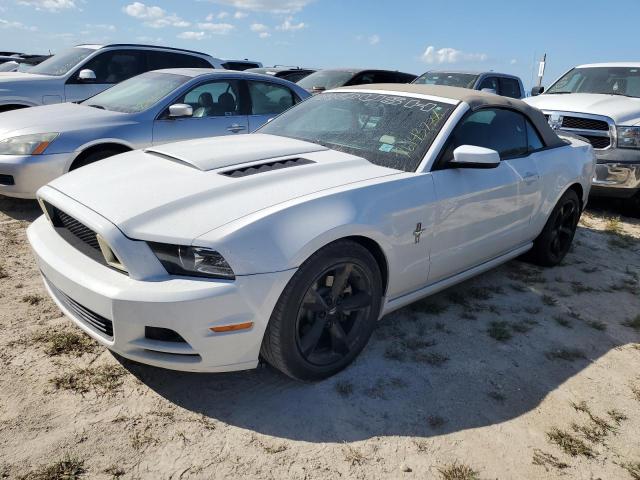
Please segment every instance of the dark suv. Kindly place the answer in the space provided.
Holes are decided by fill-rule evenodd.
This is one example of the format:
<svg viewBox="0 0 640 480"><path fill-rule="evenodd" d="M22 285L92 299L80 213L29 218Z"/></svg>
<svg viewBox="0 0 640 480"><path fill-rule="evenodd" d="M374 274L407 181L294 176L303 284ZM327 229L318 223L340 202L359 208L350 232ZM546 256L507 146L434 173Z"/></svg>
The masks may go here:
<svg viewBox="0 0 640 480"><path fill-rule="evenodd" d="M329 70L321 70L309 75L297 82L298 84L312 93L319 93L323 91L343 86L349 86L366 84L389 83L411 83L416 77L416 75L394 71L369 69L371 70L357 69L331 69Z"/></svg>

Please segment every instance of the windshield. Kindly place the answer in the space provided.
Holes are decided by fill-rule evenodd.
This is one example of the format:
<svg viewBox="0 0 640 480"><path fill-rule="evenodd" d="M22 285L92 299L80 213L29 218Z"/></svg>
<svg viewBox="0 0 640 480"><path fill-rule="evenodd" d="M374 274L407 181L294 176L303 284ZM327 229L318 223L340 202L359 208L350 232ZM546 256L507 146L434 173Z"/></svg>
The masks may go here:
<svg viewBox="0 0 640 480"><path fill-rule="evenodd" d="M83 105L124 113L138 113L147 109L172 92L179 86L190 80L187 76L166 73L148 72L122 82L82 102Z"/></svg>
<svg viewBox="0 0 640 480"><path fill-rule="evenodd" d="M66 74L75 67L83 60L96 50L94 49L75 47L64 51L51 57L30 69L29 68L29 73L54 76L61 76Z"/></svg>
<svg viewBox="0 0 640 480"><path fill-rule="evenodd" d="M298 85L308 90L319 89L323 89L327 90L345 85L350 79L354 76L355 72L349 71L318 71L304 78L298 82Z"/></svg>
<svg viewBox="0 0 640 480"><path fill-rule="evenodd" d="M619 95L640 98L640 68L626 67L591 67L589 68L576 68L567 73L548 89L547 94L582 93L591 93L615 95Z"/></svg>
<svg viewBox="0 0 640 480"><path fill-rule="evenodd" d="M321 93L282 114L260 129L259 133L276 135L308 141L336 150L360 156L374 164L410 172L415 171L448 116L455 106L446 103L416 98L368 93Z"/></svg>
<svg viewBox="0 0 640 480"><path fill-rule="evenodd" d="M435 72L426 72L426 73L417 78L413 83L418 84L423 84L438 85L451 86L465 88L472 88L478 79L478 75L474 74L461 73Z"/></svg>

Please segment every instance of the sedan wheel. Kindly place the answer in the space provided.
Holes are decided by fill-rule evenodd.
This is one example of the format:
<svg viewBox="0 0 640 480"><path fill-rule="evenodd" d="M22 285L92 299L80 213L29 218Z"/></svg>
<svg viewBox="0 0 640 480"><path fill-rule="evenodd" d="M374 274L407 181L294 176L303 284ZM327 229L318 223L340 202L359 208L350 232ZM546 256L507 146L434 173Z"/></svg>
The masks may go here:
<svg viewBox="0 0 640 480"><path fill-rule="evenodd" d="M542 232L534 242L533 248L525 257L535 263L544 266L555 266L561 262L570 249L581 214L580 209L580 202L575 191L569 189L561 198L553 210Z"/></svg>
<svg viewBox="0 0 640 480"><path fill-rule="evenodd" d="M349 241L338 241L322 249L303 264L284 290L272 315L262 344L261 355L273 366L291 377L302 380L317 380L333 375L347 366L360 352L369 340L381 308L382 284L380 270L375 259L369 251L357 243Z"/></svg>

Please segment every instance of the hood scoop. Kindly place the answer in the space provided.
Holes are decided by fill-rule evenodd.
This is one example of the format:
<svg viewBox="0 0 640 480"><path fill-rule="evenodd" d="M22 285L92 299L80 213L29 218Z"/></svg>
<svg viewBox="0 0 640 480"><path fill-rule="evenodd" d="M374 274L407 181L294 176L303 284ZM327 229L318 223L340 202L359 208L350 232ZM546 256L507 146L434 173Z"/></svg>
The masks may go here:
<svg viewBox="0 0 640 480"><path fill-rule="evenodd" d="M291 158L287 159L284 159L258 164L251 165L222 172L219 174L234 178L238 178L267 172L287 168L311 164L315 163L317 162L302 158Z"/></svg>
<svg viewBox="0 0 640 480"><path fill-rule="evenodd" d="M327 150L327 148L316 144L290 138L263 134L248 134L207 138L166 144L144 149L146 153L172 161L188 165L202 171L208 171L226 168L248 163L279 159Z"/></svg>

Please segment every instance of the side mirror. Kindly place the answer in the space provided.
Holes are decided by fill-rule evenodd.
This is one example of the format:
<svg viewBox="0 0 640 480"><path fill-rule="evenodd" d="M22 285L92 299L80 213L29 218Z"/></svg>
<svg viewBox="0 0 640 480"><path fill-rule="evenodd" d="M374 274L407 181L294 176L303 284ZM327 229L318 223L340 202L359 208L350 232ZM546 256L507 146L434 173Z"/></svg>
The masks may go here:
<svg viewBox="0 0 640 480"><path fill-rule="evenodd" d="M169 107L169 118L174 118L193 117L193 106L186 104L174 104Z"/></svg>
<svg viewBox="0 0 640 480"><path fill-rule="evenodd" d="M498 152L494 150L482 147L469 145L463 145L456 148L453 153L454 158L450 161L450 165L455 168L482 168L486 169L495 168L500 165L500 157Z"/></svg>
<svg viewBox="0 0 640 480"><path fill-rule="evenodd" d="M94 81L96 80L96 76L94 71L90 69L84 69L79 72L78 78L80 81L89 82Z"/></svg>
<svg viewBox="0 0 640 480"><path fill-rule="evenodd" d="M495 89L489 88L482 88L481 91L483 92L492 94L497 95L497 93Z"/></svg>
<svg viewBox="0 0 640 480"><path fill-rule="evenodd" d="M536 86L531 89L531 96L536 96L542 94L545 90L544 86Z"/></svg>
<svg viewBox="0 0 640 480"><path fill-rule="evenodd" d="M326 90L326 87L322 86L313 86L311 92L311 93L315 94L320 93Z"/></svg>

